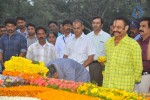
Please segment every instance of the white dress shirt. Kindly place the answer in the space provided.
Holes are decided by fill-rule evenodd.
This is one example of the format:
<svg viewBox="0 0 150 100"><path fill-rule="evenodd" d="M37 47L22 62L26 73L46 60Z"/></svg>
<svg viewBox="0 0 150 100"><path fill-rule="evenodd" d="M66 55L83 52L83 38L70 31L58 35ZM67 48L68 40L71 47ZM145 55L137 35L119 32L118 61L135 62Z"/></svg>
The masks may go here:
<svg viewBox="0 0 150 100"><path fill-rule="evenodd" d="M56 58L56 54L54 44L53 46L50 42L49 44L46 40L46 44L44 46L40 45L38 41L34 43L29 46L28 49L26 57L27 58L34 61L41 61L45 63L45 65L50 61L57 59Z"/></svg>
<svg viewBox="0 0 150 100"><path fill-rule="evenodd" d="M105 54L105 42L111 37L110 34L107 33L102 30L97 34L99 35L95 35L94 32L95 31L90 32L87 36L90 40L91 41L92 41L96 49L96 55L94 55L94 60L98 60L96 59L100 56L104 56Z"/></svg>
<svg viewBox="0 0 150 100"><path fill-rule="evenodd" d="M91 41L86 37L86 34L85 36L83 32L82 34L79 38L75 38L75 37L71 39L72 40L68 42L65 47L64 54L69 56L67 57L71 59L72 59L80 63L81 64L83 64L88 58L88 56L96 54L95 53L95 48Z"/></svg>
<svg viewBox="0 0 150 100"><path fill-rule="evenodd" d="M66 36L62 35L58 37L57 37L55 45L56 52L57 58L63 58L64 52L63 54L64 48L66 43L68 43L70 39L74 37L74 34L70 33L69 35L65 37Z"/></svg>

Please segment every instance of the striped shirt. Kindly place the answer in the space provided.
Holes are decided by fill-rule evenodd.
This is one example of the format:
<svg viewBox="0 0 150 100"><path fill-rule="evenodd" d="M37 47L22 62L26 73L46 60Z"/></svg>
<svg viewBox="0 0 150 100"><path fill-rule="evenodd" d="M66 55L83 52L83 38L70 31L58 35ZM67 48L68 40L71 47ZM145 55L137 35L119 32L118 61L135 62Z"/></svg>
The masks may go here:
<svg viewBox="0 0 150 100"><path fill-rule="evenodd" d="M26 57L31 60L36 61L40 61L45 63L45 65L50 61L56 59L56 55L54 45L51 44L46 41L46 44L43 46L40 45L38 41L34 43L29 46L28 49Z"/></svg>
<svg viewBox="0 0 150 100"><path fill-rule="evenodd" d="M119 43L119 44L115 46L114 39L114 37L110 38L106 43L106 54L107 60L105 68L105 72L104 76L103 87L110 88L117 88L115 89L125 90L130 92L134 90L134 86L135 82L139 82L141 80L142 66L142 62L141 49L138 43L137 42L126 35Z"/></svg>

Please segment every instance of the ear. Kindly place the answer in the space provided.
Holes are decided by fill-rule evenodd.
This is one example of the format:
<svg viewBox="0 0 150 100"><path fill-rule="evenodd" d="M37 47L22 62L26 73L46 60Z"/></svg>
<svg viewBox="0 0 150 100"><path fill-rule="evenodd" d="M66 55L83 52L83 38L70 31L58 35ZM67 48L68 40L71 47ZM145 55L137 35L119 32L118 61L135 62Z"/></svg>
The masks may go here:
<svg viewBox="0 0 150 100"><path fill-rule="evenodd" d="M82 25L82 30L84 30L84 25Z"/></svg>
<svg viewBox="0 0 150 100"><path fill-rule="evenodd" d="M127 32L129 28L129 25L126 25L125 28L126 33Z"/></svg>

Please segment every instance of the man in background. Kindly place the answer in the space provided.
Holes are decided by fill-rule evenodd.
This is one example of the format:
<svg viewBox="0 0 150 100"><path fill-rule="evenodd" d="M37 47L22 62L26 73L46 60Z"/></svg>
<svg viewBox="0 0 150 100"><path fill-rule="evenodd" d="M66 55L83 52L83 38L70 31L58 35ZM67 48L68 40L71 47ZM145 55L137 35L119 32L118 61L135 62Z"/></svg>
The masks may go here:
<svg viewBox="0 0 150 100"><path fill-rule="evenodd" d="M135 20L132 20L130 23L130 34L129 34L131 38L134 38L132 39L137 40L141 37L139 33L139 22Z"/></svg>
<svg viewBox="0 0 150 100"><path fill-rule="evenodd" d="M50 31L50 32L54 32L58 37L62 35L63 34L59 32L59 30L58 23L55 21L51 21L48 23L48 27Z"/></svg>
<svg viewBox="0 0 150 100"><path fill-rule="evenodd" d="M93 31L88 34L87 36L90 40L91 41L93 42L94 46L96 49L96 54L94 56L94 60L89 66L89 70L90 74L91 82L95 82L100 86L102 86L103 77L102 72L103 67L97 60L99 56L105 56L105 49L104 45L105 43L111 36L102 29L103 25L103 19L101 17L95 16L97 17L93 17L92 23Z"/></svg>
<svg viewBox="0 0 150 100"><path fill-rule="evenodd" d="M29 46L37 41L36 35L35 31L36 27L33 23L28 23L27 26L27 30L28 34L27 39L27 47L29 47Z"/></svg>
<svg viewBox="0 0 150 100"><path fill-rule="evenodd" d="M6 60L7 61L13 56L18 56L25 57L27 50L27 42L24 36L23 36L17 32L16 31L16 20L12 18L9 18L5 20L5 26L7 30L7 33L3 35L0 39L0 60L3 64Z"/></svg>
<svg viewBox="0 0 150 100"><path fill-rule="evenodd" d="M17 24L17 28L18 26L17 32L24 36L26 39L28 35L28 34L26 26L26 19L23 17L18 17L16 18Z"/></svg>
<svg viewBox="0 0 150 100"><path fill-rule="evenodd" d="M4 35L7 31L6 32L6 27L4 25L0 25L0 37Z"/></svg>

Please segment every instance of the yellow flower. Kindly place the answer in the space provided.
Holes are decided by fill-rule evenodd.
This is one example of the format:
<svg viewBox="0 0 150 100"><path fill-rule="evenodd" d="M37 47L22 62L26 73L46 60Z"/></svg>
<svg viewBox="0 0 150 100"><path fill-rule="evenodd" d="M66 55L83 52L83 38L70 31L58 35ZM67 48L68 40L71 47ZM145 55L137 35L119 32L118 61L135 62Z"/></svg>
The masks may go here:
<svg viewBox="0 0 150 100"><path fill-rule="evenodd" d="M102 62L102 63L106 62L106 57L104 56L99 56L98 58L98 62Z"/></svg>
<svg viewBox="0 0 150 100"><path fill-rule="evenodd" d="M12 57L10 60L5 62L4 67L5 65L5 70L8 71L13 71L11 72L15 71L28 73L33 74L37 73L38 75L40 72L41 75L46 76L46 73L49 71L47 67L46 68L43 62L39 62L39 64L33 64L31 60L21 57L17 57L13 56Z"/></svg>

